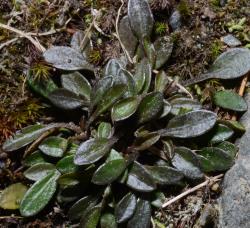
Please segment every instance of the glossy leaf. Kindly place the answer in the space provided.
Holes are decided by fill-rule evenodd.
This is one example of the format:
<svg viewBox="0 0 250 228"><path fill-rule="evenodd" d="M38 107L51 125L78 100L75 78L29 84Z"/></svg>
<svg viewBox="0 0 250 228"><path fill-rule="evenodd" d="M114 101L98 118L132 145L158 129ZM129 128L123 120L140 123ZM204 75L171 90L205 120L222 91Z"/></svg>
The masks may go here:
<svg viewBox="0 0 250 228"><path fill-rule="evenodd" d="M226 140L230 138L234 133L234 131L225 125L221 124L219 124L215 127L214 132L214 134L210 141L213 144L221 142Z"/></svg>
<svg viewBox="0 0 250 228"><path fill-rule="evenodd" d="M101 206L96 206L92 208L91 208L83 214L83 215L80 222L80 227L87 228L96 228L100 218L101 214L101 208L102 210Z"/></svg>
<svg viewBox="0 0 250 228"><path fill-rule="evenodd" d="M32 75L31 70L28 72L27 79L28 84L33 91L43 97L48 99L48 95L52 92L58 88L58 87L50 77L49 77L45 79L36 79L35 75Z"/></svg>
<svg viewBox="0 0 250 228"><path fill-rule="evenodd" d="M156 51L156 59L155 68L158 69L160 68L167 62L171 55L173 48L173 42L172 42L170 37L168 37L164 36L166 37L161 37L157 39L154 43L154 47Z"/></svg>
<svg viewBox="0 0 250 228"><path fill-rule="evenodd" d="M161 114L159 118L163 118L167 116L170 112L172 108L169 102L168 101L164 99L163 102L163 108Z"/></svg>
<svg viewBox="0 0 250 228"><path fill-rule="evenodd" d="M113 131L112 126L110 123L105 122L101 122L98 127L97 134L98 138L109 138L113 135Z"/></svg>
<svg viewBox="0 0 250 228"><path fill-rule="evenodd" d="M166 73L164 71L160 71L155 77L155 82L154 89L155 91L164 92L166 88L167 84L168 86L168 81Z"/></svg>
<svg viewBox="0 0 250 228"><path fill-rule="evenodd" d="M233 164L233 160L232 156L228 154L221 149L216 147L207 147L198 152L199 156L198 158L199 158L201 169L205 172L224 171L230 168Z"/></svg>
<svg viewBox="0 0 250 228"><path fill-rule="evenodd" d="M62 84L63 88L64 88L78 95L82 95L84 97L88 100L90 100L91 86L87 79L81 74L77 71L72 73L67 74L63 74L61 77Z"/></svg>
<svg viewBox="0 0 250 228"><path fill-rule="evenodd" d="M137 92L139 93L146 94L148 91L150 87L152 78L152 68L150 63L148 59L144 58L139 64L137 69L136 67L135 78L135 79L138 89L137 87ZM142 85L139 83L141 83L144 82ZM142 80L143 78L144 76L144 81ZM141 90L140 88L141 87Z"/></svg>
<svg viewBox="0 0 250 228"><path fill-rule="evenodd" d="M23 163L24 165L29 167L35 165L39 163L46 163L46 160L44 154L40 151L38 150L34 152L26 157L23 161Z"/></svg>
<svg viewBox="0 0 250 228"><path fill-rule="evenodd" d="M26 178L33 181L37 181L43 178L49 174L51 172L55 171L56 169L54 165L50 163L39 163L41 164L37 164L33 166L32 166L23 173Z"/></svg>
<svg viewBox="0 0 250 228"><path fill-rule="evenodd" d="M83 54L84 58L88 58L87 57L88 52L91 50L91 43L89 39L87 38L86 38L84 43L82 44L82 42L84 38L85 35L84 34L82 31L78 31L74 33L71 39L71 40L70 44L72 48ZM82 49L81 47L82 46Z"/></svg>
<svg viewBox="0 0 250 228"><path fill-rule="evenodd" d="M138 97L130 97L119 100L117 103L114 104L114 105L111 112L111 117L113 121L120 121L128 118L133 115L136 111L138 107L140 100L140 98Z"/></svg>
<svg viewBox="0 0 250 228"><path fill-rule="evenodd" d="M118 75L116 79L117 81L118 79L118 84L123 84L127 85L127 90L125 94L126 97L128 97L136 95L136 85L134 80L133 77L130 72L123 69L120 69L118 73Z"/></svg>
<svg viewBox="0 0 250 228"><path fill-rule="evenodd" d="M2 191L0 195L0 207L4 209L10 210L14 210L19 208L21 200L23 199L23 197L28 189L26 186L21 183L17 183L9 186Z"/></svg>
<svg viewBox="0 0 250 228"><path fill-rule="evenodd" d="M201 103L199 101L188 98L187 98L181 97L183 98L177 98L170 100L170 103L172 107L171 109L171 113L174 115L176 115L180 114L181 109L185 109L191 111L196 111L201 109L202 107Z"/></svg>
<svg viewBox="0 0 250 228"><path fill-rule="evenodd" d="M117 225L115 217L112 213L107 213L109 212L105 213L101 216L100 223L101 228L117 228Z"/></svg>
<svg viewBox="0 0 250 228"><path fill-rule="evenodd" d="M24 128L20 131L17 131L14 136L7 139L3 145L3 150L8 151L13 151L23 147L31 143L37 139L45 132L49 130L55 126L53 124L45 126L40 124L35 124L37 125L32 125Z"/></svg>
<svg viewBox="0 0 250 228"><path fill-rule="evenodd" d="M131 29L129 22L128 16L124 16L120 21L118 30L121 41L125 48L128 52L131 58L132 57L133 57L135 53L136 48L138 44L138 40L137 39L134 35Z"/></svg>
<svg viewBox="0 0 250 228"><path fill-rule="evenodd" d="M200 179L203 177L203 173L201 171L199 167L199 161L195 153L194 153L190 150L184 147L178 147L176 148L175 149L175 154L172 160L172 162L173 166L182 172L187 178L194 179Z"/></svg>
<svg viewBox="0 0 250 228"><path fill-rule="evenodd" d="M209 79L213 78L224 79L233 79L238 78L246 74L250 71L250 61L249 63L250 55L250 50L246 48L232 48L227 51L223 53L217 58L209 69L208 72L203 74L195 79L188 80L183 83L184 85L188 85L203 81Z"/></svg>
<svg viewBox="0 0 250 228"><path fill-rule="evenodd" d="M80 173L72 172L71 173L67 173L63 174L58 178L57 182L60 186L60 190L61 189L71 188L76 186L79 184L80 184L81 178L83 178Z"/></svg>
<svg viewBox="0 0 250 228"><path fill-rule="evenodd" d="M233 120L220 120L219 122L223 124L224 124L232 129L237 132L244 133L246 130L245 126L241 123L237 121Z"/></svg>
<svg viewBox="0 0 250 228"><path fill-rule="evenodd" d="M99 80L96 84L92 90L91 95L91 107L93 107L97 105L103 98L106 93L110 88L112 85L113 81L113 77L109 76L111 77L105 77Z"/></svg>
<svg viewBox="0 0 250 228"><path fill-rule="evenodd" d="M59 176L60 175L58 171L55 171L50 173L46 176L38 181L34 184L32 186L25 194L20 206L20 212L22 216L26 217L33 216L40 212L49 202L53 196L56 190L57 184L56 180Z"/></svg>
<svg viewBox="0 0 250 228"><path fill-rule="evenodd" d="M141 124L157 118L161 113L163 106L163 97L162 93L157 92L153 92L148 94L144 97L139 105L137 112L138 123Z"/></svg>
<svg viewBox="0 0 250 228"><path fill-rule="evenodd" d="M112 145L112 143L109 143L109 140L105 138L99 138L95 139L90 139L86 141L81 144L77 151L74 159L74 163L77 165L86 165L91 164L97 161L107 154L110 150Z"/></svg>
<svg viewBox="0 0 250 228"><path fill-rule="evenodd" d="M151 207L150 202L145 200L139 199L138 203L137 204L136 210L133 216L129 221L127 227L130 228L150 228L151 214Z"/></svg>
<svg viewBox="0 0 250 228"><path fill-rule="evenodd" d="M118 73L122 67L119 61L115 59L110 59L106 65L104 71L104 75L106 76L110 76L117 77L118 75Z"/></svg>
<svg viewBox="0 0 250 228"><path fill-rule="evenodd" d="M72 221L79 220L85 211L86 211L95 206L98 200L98 197L97 197L90 195L82 198L75 203L73 205L69 210L68 215L70 220Z"/></svg>
<svg viewBox="0 0 250 228"><path fill-rule="evenodd" d="M219 91L214 94L213 99L213 100L215 104L216 105L223 108L231 110L236 111L242 112L247 110L248 107L246 102L241 96L234 92L225 90L226 91ZM249 66L250 68L250 65Z"/></svg>
<svg viewBox="0 0 250 228"><path fill-rule="evenodd" d="M123 155L115 150L113 149L112 148L106 160L106 163L114 160L118 160L123 159Z"/></svg>
<svg viewBox="0 0 250 228"><path fill-rule="evenodd" d="M225 141L216 146L217 148L221 149L233 159L234 159L236 155L238 150L236 146L232 143Z"/></svg>
<svg viewBox="0 0 250 228"><path fill-rule="evenodd" d="M142 165L137 162L134 162L132 167L129 172L126 184L133 189L140 192L149 192L153 191L156 187L156 185L153 178L149 173Z"/></svg>
<svg viewBox="0 0 250 228"><path fill-rule="evenodd" d="M68 144L68 142L66 139L59 137L55 136L52 136L48 137L44 140L42 142L38 147L44 154L54 157L62 157L67 148Z"/></svg>
<svg viewBox="0 0 250 228"><path fill-rule="evenodd" d="M145 166L145 167L149 172L154 179L157 184L164 185L173 185L179 183L182 178L184 177L182 173L178 170L174 168L172 168L168 166Z"/></svg>
<svg viewBox="0 0 250 228"><path fill-rule="evenodd" d="M136 150L140 151L141 150L145 150L152 146L153 145L160 139L160 135L156 132L151 132L147 134L146 134L143 136L136 138L135 145L134 145Z"/></svg>
<svg viewBox="0 0 250 228"><path fill-rule="evenodd" d="M62 174L69 173L77 171L78 167L74 164L74 155L68 155L70 156L66 156L62 158L62 159L57 162L56 167Z"/></svg>
<svg viewBox="0 0 250 228"><path fill-rule="evenodd" d="M55 67L59 69L72 71L77 70L84 70L82 69L88 70L92 70L92 66L89 64L81 53L72 48L64 46L55 46L46 50L43 54L44 57L47 62L51 64Z"/></svg>
<svg viewBox="0 0 250 228"><path fill-rule="evenodd" d="M157 208L161 208L164 203L166 199L164 193L159 191L156 191L155 193L154 191L153 198L151 201L151 205L152 205Z"/></svg>
<svg viewBox="0 0 250 228"><path fill-rule="evenodd" d="M150 38L153 27L154 21L152 13L149 5L147 0L129 0L128 5L128 16L131 28L134 33L141 41L145 38Z"/></svg>
<svg viewBox="0 0 250 228"><path fill-rule="evenodd" d="M87 102L82 99L84 98L82 98L76 94L66 89L62 88L55 90L51 93L49 95L49 97L48 97L52 104L59 108L67 110L71 110L79 108L87 105Z"/></svg>
<svg viewBox="0 0 250 228"><path fill-rule="evenodd" d="M111 160L111 161L105 163L99 167L93 175L92 182L95 184L100 185L104 185L112 183L115 180L122 174L126 167L126 163L125 159L122 158L122 159Z"/></svg>
<svg viewBox="0 0 250 228"><path fill-rule="evenodd" d="M167 136L179 138L189 138L199 136L209 131L214 126L216 122L217 116L216 114L210 111L202 110L198 110L200 111L195 111L189 112L183 115L180 115L175 117L169 121L167 126L166 129L160 130L159 133L163 136Z"/></svg>
<svg viewBox="0 0 250 228"><path fill-rule="evenodd" d="M122 223L127 221L131 218L135 211L137 202L135 195L132 193L130 192L124 196L117 204L115 208L115 215L117 223Z"/></svg>

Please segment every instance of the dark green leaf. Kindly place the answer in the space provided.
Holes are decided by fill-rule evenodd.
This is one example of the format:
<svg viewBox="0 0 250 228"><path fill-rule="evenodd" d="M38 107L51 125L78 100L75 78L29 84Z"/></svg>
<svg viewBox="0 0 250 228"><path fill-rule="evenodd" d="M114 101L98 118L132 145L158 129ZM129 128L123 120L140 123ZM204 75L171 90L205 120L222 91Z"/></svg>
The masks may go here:
<svg viewBox="0 0 250 228"><path fill-rule="evenodd" d="M118 84L123 84L127 85L127 90L125 94L126 97L128 97L136 95L136 85L132 75L131 74L131 73L123 69L120 69L118 73L118 77L115 79L118 80Z"/></svg>
<svg viewBox="0 0 250 228"><path fill-rule="evenodd" d="M76 186L80 183L82 177L80 173L72 172L71 173L67 173L62 175L58 178L57 183L60 185L60 189L64 189L69 188Z"/></svg>
<svg viewBox="0 0 250 228"><path fill-rule="evenodd" d="M89 209L94 207L96 204L99 198L91 195L88 196L86 196L77 201L69 210L68 215L70 220L72 221L79 220L85 211L89 210Z"/></svg>
<svg viewBox="0 0 250 228"><path fill-rule="evenodd" d="M153 145L160 139L160 135L156 132L151 132L149 133L144 135L140 137L136 138L135 145L134 145L136 150L145 150L152 146Z"/></svg>
<svg viewBox="0 0 250 228"><path fill-rule="evenodd" d="M209 131L214 126L216 122L217 116L216 114L210 111L202 110L198 111L194 111L186 113L187 114L177 116L170 120L166 128L167 129L160 130L159 133L163 136L167 136L179 138L189 138L199 136Z"/></svg>
<svg viewBox="0 0 250 228"><path fill-rule="evenodd" d="M148 60L149 59L144 58L137 64L136 64L135 68L135 72L134 79L136 84L137 92L137 93L141 93L145 91L144 90L147 92L146 90L149 89L150 84L151 80L151 66Z"/></svg>
<svg viewBox="0 0 250 228"><path fill-rule="evenodd" d="M133 216L129 221L127 227L130 228L150 228L151 214L151 207L150 202L145 200L139 199L138 203L137 204L136 210Z"/></svg>
<svg viewBox="0 0 250 228"><path fill-rule="evenodd" d="M151 39L150 38L153 27L154 21L152 13L149 5L147 0L129 0L128 5L128 16L131 28L134 33L141 41L145 38Z"/></svg>
<svg viewBox="0 0 250 228"><path fill-rule="evenodd" d="M223 124L224 124L232 129L237 132L244 133L246 130L245 126L241 123L237 121L233 120L220 120L219 122Z"/></svg>
<svg viewBox="0 0 250 228"><path fill-rule="evenodd" d="M148 59L150 64L153 69L155 68L156 56L156 51L153 43L152 43L147 39L146 38L143 42L143 47L145 55Z"/></svg>
<svg viewBox="0 0 250 228"><path fill-rule="evenodd" d="M233 159L234 159L236 155L238 150L236 146L232 143L225 141L223 142L216 146L216 147L221 149Z"/></svg>
<svg viewBox="0 0 250 228"><path fill-rule="evenodd" d="M108 139L104 138L99 138L95 139L90 139L86 141L81 144L77 151L74 159L74 163L77 165L86 165L91 164L97 161L107 154L110 150L112 146L113 143L110 143Z"/></svg>
<svg viewBox="0 0 250 228"><path fill-rule="evenodd" d="M4 209L10 210L14 210L19 208L21 200L22 200L28 188L24 185L21 183L17 183L9 186L2 191L0 195L0 207Z"/></svg>
<svg viewBox="0 0 250 228"><path fill-rule="evenodd" d="M149 173L142 165L135 161L132 167L129 172L127 182L126 182L128 186L135 190L142 192L149 192L153 191L156 187L156 185L153 178Z"/></svg>
<svg viewBox="0 0 250 228"><path fill-rule="evenodd" d="M96 206L92 208L91 208L83 214L82 219L81 217L80 226L78 227L87 228L96 228L97 226L101 215L101 211L102 207L100 206Z"/></svg>
<svg viewBox="0 0 250 228"><path fill-rule="evenodd" d="M77 71L72 73L66 74L64 74L61 76L62 86L66 89L78 95L82 95L84 97L88 100L90 100L91 86L87 79L81 74Z"/></svg>
<svg viewBox="0 0 250 228"><path fill-rule="evenodd" d="M36 76L34 75L32 75L31 70L29 70L27 78L27 81L32 90L38 94L44 97L44 98L48 98L48 95L52 92L58 88L57 86L50 77L49 77L45 79L36 79Z"/></svg>
<svg viewBox="0 0 250 228"><path fill-rule="evenodd" d="M98 138L108 138L112 137L113 133L112 125L109 123L105 122L101 122L98 127L97 134Z"/></svg>
<svg viewBox="0 0 250 228"><path fill-rule="evenodd" d="M183 97L181 98L177 98L170 100L170 103L172 107L171 112L173 115L177 115L180 114L181 109L185 109L190 111L194 111L199 110L203 107L202 106L200 102L189 98L185 98Z"/></svg>
<svg viewBox="0 0 250 228"><path fill-rule="evenodd" d="M128 118L133 115L136 111L140 101L140 98L138 97L129 97L118 101L113 107L111 112L111 116L113 121L120 121Z"/></svg>
<svg viewBox="0 0 250 228"><path fill-rule="evenodd" d="M166 199L164 193L159 191L156 191L155 193L154 191L153 198L151 201L151 205L152 205L157 208L161 208L164 203Z"/></svg>
<svg viewBox="0 0 250 228"><path fill-rule="evenodd" d="M167 62L171 55L173 48L173 43L170 38L165 36L166 37L161 37L157 39L154 43L154 45L156 52L156 59L155 68L158 69L160 68Z"/></svg>
<svg viewBox="0 0 250 228"><path fill-rule="evenodd" d="M105 77L99 80L96 84L92 90L91 97L91 107L93 107L97 105L103 98L106 93L110 88L112 85L113 81L113 77L109 76L111 77Z"/></svg>
<svg viewBox="0 0 250 228"><path fill-rule="evenodd" d="M115 216L111 213L105 213L101 216L100 223L101 228L117 228L117 222L116 224Z"/></svg>
<svg viewBox="0 0 250 228"><path fill-rule="evenodd" d="M33 181L37 181L43 178L49 174L51 172L56 170L55 166L53 164L49 163L39 163L41 164L37 164L33 166L32 166L23 173L26 178L31 180Z"/></svg>
<svg viewBox="0 0 250 228"><path fill-rule="evenodd" d="M27 217L35 215L41 211L49 202L53 196L56 190L57 184L57 180L59 176L60 175L58 171L55 171L50 173L46 176L32 185L32 187L28 190L24 196L23 200L21 201L20 210L21 215Z"/></svg>
<svg viewBox="0 0 250 228"><path fill-rule="evenodd" d="M123 159L123 157L120 153L113 149L111 149L111 150L108 157L107 156L106 163L111 161L116 160Z"/></svg>
<svg viewBox="0 0 250 228"><path fill-rule="evenodd" d="M248 107L246 102L241 96L234 92L225 90L226 91L219 91L214 94L213 99L214 103L218 106L223 108L231 110L236 111L242 112L247 110ZM250 68L250 63L249 65L249 70Z"/></svg>
<svg viewBox="0 0 250 228"><path fill-rule="evenodd" d="M42 141L38 148L45 154L54 157L62 157L67 148L68 142L66 139L59 137L55 136L51 136Z"/></svg>
<svg viewBox="0 0 250 228"><path fill-rule="evenodd" d="M221 142L226 140L230 138L234 133L234 131L228 127L222 124L218 124L215 128L214 130L214 134L210 141L213 144Z"/></svg>
<svg viewBox="0 0 250 228"><path fill-rule="evenodd" d="M194 153L190 150L184 147L179 147L175 148L175 154L172 160L172 162L173 166L177 168L179 170L188 178L193 179L199 179L203 178L203 174L200 169L199 166L199 161L195 153Z"/></svg>
<svg viewBox="0 0 250 228"><path fill-rule="evenodd" d="M26 157L23 161L23 163L24 165L29 167L39 163L46 163L46 160L44 156L41 152L41 151L38 150L34 152Z"/></svg>
<svg viewBox="0 0 250 228"><path fill-rule="evenodd" d="M59 108L63 109L68 110L76 109L80 107L88 105L87 104L87 102L82 99L84 98L82 98L76 94L66 89L62 88L54 90L54 91L48 95L50 96L48 97L52 104Z"/></svg>
<svg viewBox="0 0 250 228"><path fill-rule="evenodd" d="M120 21L119 25L119 29L118 30L121 41L131 58L132 57L133 57L135 53L135 52L138 42L137 38L134 35L131 29L129 22L128 16L124 16Z"/></svg>
<svg viewBox="0 0 250 228"><path fill-rule="evenodd" d="M160 71L155 77L155 82L154 89L155 91L164 92L166 88L167 84L168 86L168 81L166 73L164 71Z"/></svg>
<svg viewBox="0 0 250 228"><path fill-rule="evenodd" d="M131 218L135 211L136 207L137 200L136 199L135 195L130 192L121 199L117 204L115 208L115 215L117 222L117 223L121 223L125 222L129 219Z"/></svg>
<svg viewBox="0 0 250 228"><path fill-rule="evenodd" d="M47 62L51 64L58 69L74 71L75 70L83 70L81 69L91 70L93 69L91 65L89 64L81 53L72 48L64 46L55 46L46 50L43 54L44 57Z"/></svg>
<svg viewBox="0 0 250 228"><path fill-rule="evenodd" d="M56 167L61 173L66 174L64 173L69 173L77 171L77 167L74 163L74 155L68 155L70 156L66 156L62 158L62 159L57 162Z"/></svg>
<svg viewBox="0 0 250 228"><path fill-rule="evenodd" d="M145 167L149 172L154 179L157 184L164 185L171 185L179 183L179 181L183 178L183 174L178 170L170 167L168 166L145 166Z"/></svg>
<svg viewBox="0 0 250 228"><path fill-rule="evenodd" d="M162 93L158 92L153 92L148 94L144 97L139 105L137 112L138 122L140 124L147 122L156 118L160 115L163 108L163 97Z"/></svg>
<svg viewBox="0 0 250 228"><path fill-rule="evenodd" d="M37 125L32 125L24 128L20 131L17 131L14 137L7 139L3 145L3 150L8 151L13 151L25 146L31 143L37 139L45 132L49 130L55 126L53 124L45 126L40 124L35 124Z"/></svg>
<svg viewBox="0 0 250 228"><path fill-rule="evenodd" d="M200 163L201 169L205 172L224 171L230 168L233 164L233 160L232 156L228 154L223 150L219 148L215 147L207 147L198 152L199 156L198 156Z"/></svg>
<svg viewBox="0 0 250 228"><path fill-rule="evenodd" d="M92 181L95 184L100 185L104 185L112 183L115 180L122 174L126 167L126 163L125 159L121 158L123 159L118 159L107 162L100 166L96 171L93 176Z"/></svg>

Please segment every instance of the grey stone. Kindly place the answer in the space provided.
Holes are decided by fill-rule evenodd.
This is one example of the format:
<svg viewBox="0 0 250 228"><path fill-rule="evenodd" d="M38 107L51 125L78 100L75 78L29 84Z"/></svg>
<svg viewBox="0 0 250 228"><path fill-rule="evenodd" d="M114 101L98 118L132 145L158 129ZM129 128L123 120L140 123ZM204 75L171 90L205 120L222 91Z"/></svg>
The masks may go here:
<svg viewBox="0 0 250 228"><path fill-rule="evenodd" d="M242 44L237 38L230 34L227 35L223 37L222 38L223 42L230 47L234 47L242 45Z"/></svg>
<svg viewBox="0 0 250 228"><path fill-rule="evenodd" d="M175 10L172 14L169 19L169 24L173 30L174 31L180 28L182 24L181 21L181 15L179 11L177 10Z"/></svg>
<svg viewBox="0 0 250 228"><path fill-rule="evenodd" d="M246 132L242 138L237 142L239 149L239 155L236 161L234 166L226 173L223 183L223 189L222 194L219 200L219 221L218 228L250 228L250 140L250 110L248 110L241 119L241 122L246 126ZM250 94L247 94L245 98L248 104L250 105Z"/></svg>

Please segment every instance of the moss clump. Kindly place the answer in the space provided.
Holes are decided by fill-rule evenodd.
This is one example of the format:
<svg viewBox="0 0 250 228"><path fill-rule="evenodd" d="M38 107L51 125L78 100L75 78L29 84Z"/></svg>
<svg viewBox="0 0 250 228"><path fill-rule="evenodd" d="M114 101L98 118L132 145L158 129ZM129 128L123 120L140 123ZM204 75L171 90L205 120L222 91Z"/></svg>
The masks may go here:
<svg viewBox="0 0 250 228"><path fill-rule="evenodd" d="M155 25L155 31L156 35L164 35L168 30L168 25L166 23L162 22L156 22Z"/></svg>
<svg viewBox="0 0 250 228"><path fill-rule="evenodd" d="M210 47L211 52L210 50L212 60L214 60L221 54L223 46L221 42L222 41L217 40L211 44L211 49Z"/></svg>
<svg viewBox="0 0 250 228"><path fill-rule="evenodd" d="M177 7L178 11L179 11L183 18L186 18L190 16L191 15L191 11L189 3L185 0L181 0Z"/></svg>
<svg viewBox="0 0 250 228"><path fill-rule="evenodd" d="M88 57L90 62L94 64L97 64L101 61L102 57L100 50L99 50L93 49L95 50L91 50Z"/></svg>

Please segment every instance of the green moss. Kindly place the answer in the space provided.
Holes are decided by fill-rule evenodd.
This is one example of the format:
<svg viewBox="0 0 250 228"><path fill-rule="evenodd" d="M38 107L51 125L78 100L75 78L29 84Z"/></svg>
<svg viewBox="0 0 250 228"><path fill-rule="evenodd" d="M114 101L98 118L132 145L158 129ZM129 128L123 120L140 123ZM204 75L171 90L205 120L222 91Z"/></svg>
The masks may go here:
<svg viewBox="0 0 250 228"><path fill-rule="evenodd" d="M215 7L219 7L220 5L220 0L210 0L210 4Z"/></svg>
<svg viewBox="0 0 250 228"><path fill-rule="evenodd" d="M156 22L155 25L155 31L156 35L162 35L166 33L168 29L168 27L166 23L160 22Z"/></svg>
<svg viewBox="0 0 250 228"><path fill-rule="evenodd" d="M186 0L181 0L177 7L177 8L184 19L185 18L186 18L190 16L191 14L191 12L189 4Z"/></svg>
<svg viewBox="0 0 250 228"><path fill-rule="evenodd" d="M219 40L214 41L211 45L210 50L211 56L213 61L221 54L223 45Z"/></svg>
<svg viewBox="0 0 250 228"><path fill-rule="evenodd" d="M89 56L89 61L94 64L98 64L102 58L100 50L92 50L92 52L91 50L89 54L88 58Z"/></svg>

